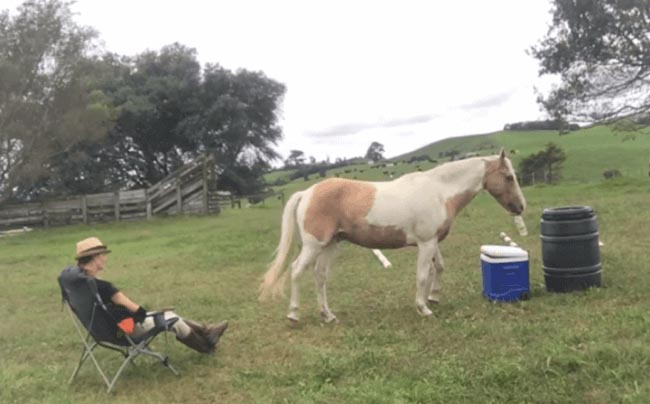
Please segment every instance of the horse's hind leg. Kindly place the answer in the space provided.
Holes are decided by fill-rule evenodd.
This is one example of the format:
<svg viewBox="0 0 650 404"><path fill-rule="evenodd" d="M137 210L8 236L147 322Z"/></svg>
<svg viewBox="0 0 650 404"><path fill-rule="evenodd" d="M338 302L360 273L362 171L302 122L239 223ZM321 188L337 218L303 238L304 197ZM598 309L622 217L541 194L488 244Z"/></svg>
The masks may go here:
<svg viewBox="0 0 650 404"><path fill-rule="evenodd" d="M329 323L336 320L336 316L331 312L328 305L326 287L326 283L329 271L337 252L337 242L332 242L329 246L325 247L319 256L318 256L314 270L318 301L323 319L327 323Z"/></svg>
<svg viewBox="0 0 650 404"><path fill-rule="evenodd" d="M430 292L428 298L428 303L439 303L441 296L441 276L444 270L444 261L439 248L438 248L432 263L433 277Z"/></svg>
<svg viewBox="0 0 650 404"><path fill-rule="evenodd" d="M309 243L304 243L300 254L292 264L291 275L291 293L289 311L287 318L292 321L299 321L298 310L299 304L298 278L306 267L312 264L319 253L320 253L321 247L315 244Z"/></svg>

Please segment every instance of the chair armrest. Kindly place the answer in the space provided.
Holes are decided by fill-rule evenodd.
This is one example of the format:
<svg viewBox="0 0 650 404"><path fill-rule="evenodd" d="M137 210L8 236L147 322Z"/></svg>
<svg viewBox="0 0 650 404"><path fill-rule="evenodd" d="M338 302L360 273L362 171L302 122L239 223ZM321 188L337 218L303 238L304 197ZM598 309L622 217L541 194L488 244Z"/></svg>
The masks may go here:
<svg viewBox="0 0 650 404"><path fill-rule="evenodd" d="M173 307L163 307L163 308L152 311L147 312L147 316L154 316L158 314L165 313L163 312L172 311L176 309Z"/></svg>

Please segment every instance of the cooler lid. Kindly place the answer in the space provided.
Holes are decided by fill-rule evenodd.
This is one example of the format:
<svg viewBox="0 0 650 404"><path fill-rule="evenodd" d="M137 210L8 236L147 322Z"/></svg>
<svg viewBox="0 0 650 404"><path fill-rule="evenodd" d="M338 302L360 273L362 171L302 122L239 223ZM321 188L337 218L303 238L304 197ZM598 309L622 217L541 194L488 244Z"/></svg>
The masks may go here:
<svg viewBox="0 0 650 404"><path fill-rule="evenodd" d="M519 247L506 246L498 245L483 245L480 249L481 253L487 256L495 258L527 258L528 254L526 251Z"/></svg>

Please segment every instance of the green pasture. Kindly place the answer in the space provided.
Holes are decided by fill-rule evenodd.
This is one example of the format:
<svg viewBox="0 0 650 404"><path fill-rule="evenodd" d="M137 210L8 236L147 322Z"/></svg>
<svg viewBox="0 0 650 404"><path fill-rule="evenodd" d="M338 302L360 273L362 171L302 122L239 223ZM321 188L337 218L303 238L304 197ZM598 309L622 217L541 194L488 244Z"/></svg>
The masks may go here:
<svg viewBox="0 0 650 404"><path fill-rule="evenodd" d="M278 242L281 208L279 200L269 198L263 206L225 210L217 216L168 218L149 221L40 229L19 236L0 238L0 403L158 403L163 402L228 403L647 403L650 396L650 276L647 269L647 243L650 226L650 186L647 180L624 178L609 182L596 179L588 183L524 188L529 207L524 216L531 235L519 238L511 218L487 193L480 194L460 215L442 247L447 269L443 277L443 301L434 307L432 318L421 318L414 309L416 249L384 250L394 268L383 269L370 251L344 243L328 284L330 306L341 322L327 325L320 322L311 273L302 278L301 323L292 328L285 319L287 299L259 304L255 290ZM61 269L72 261L75 241L95 234L112 249L104 276L149 309L173 305L179 314L202 321L230 320L230 327L213 356L201 356L170 338L158 338L154 346L169 353L171 362L182 372L179 378L145 357L126 371L110 397L91 363L87 363L72 386L66 384L82 348L67 312L62 310L56 277ZM555 294L545 292L540 260L539 219L543 207L587 204L595 207L602 239L603 287L583 292ZM532 300L514 303L493 303L482 297L479 250L481 244L498 244L501 230L510 234L530 252ZM115 370L121 359L112 352L101 352L103 364ZM287 192L309 185L301 180L287 186ZM511 146L525 149L523 140Z"/></svg>
<svg viewBox="0 0 650 404"><path fill-rule="evenodd" d="M443 155L446 151L457 150L462 154L474 152L483 155L497 154L501 147L505 148L517 169L521 159L544 149L547 143L552 142L558 145L565 151L567 158L563 164L562 175L564 183L582 183L603 180L603 171L617 169L627 178L648 178L650 170L650 134L645 131L633 133L618 133L607 127L600 126L578 130L561 136L557 131L503 131L481 135L475 135L444 139L406 154L392 158L377 165L359 164L328 170L327 175L354 179L380 181L393 179L405 173L420 170L426 170L450 160ZM272 183L279 178L287 179L294 170L278 170L265 176L267 183ZM428 156L437 163L422 161L408 163L409 159L415 156ZM319 178L317 174L312 174L306 183L312 183ZM293 182L304 185L304 178L299 178Z"/></svg>
<svg viewBox="0 0 650 404"><path fill-rule="evenodd" d="M624 177L635 178L648 178L650 151L650 135L645 131L634 133L618 133L607 127L598 126L560 135L555 131L504 131L483 135L477 135L445 139L395 159L403 160L413 155L429 155L434 158L441 152L457 150L463 153L478 152L482 155L497 153L502 146L507 150L516 169L521 159L544 149L545 144L552 141L565 151L567 157L562 170L564 182L573 182L577 183L597 181L603 178L603 172L612 169L618 169Z"/></svg>

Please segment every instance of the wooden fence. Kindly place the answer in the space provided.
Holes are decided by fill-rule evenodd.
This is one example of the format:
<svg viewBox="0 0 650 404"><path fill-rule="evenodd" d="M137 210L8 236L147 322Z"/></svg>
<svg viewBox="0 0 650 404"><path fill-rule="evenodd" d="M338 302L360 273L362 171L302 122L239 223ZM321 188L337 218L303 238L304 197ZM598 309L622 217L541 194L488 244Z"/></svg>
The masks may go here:
<svg viewBox="0 0 650 404"><path fill-rule="evenodd" d="M237 198L229 198L225 200L217 195L214 185L216 179L212 167L213 160L208 157L182 167L150 188L127 191L120 191L76 196L55 200L32 202L0 206L0 228L11 228L27 226L52 226L85 223L94 223L111 221L148 219L156 215L168 215L188 213L218 213L223 206L233 206Z"/></svg>

